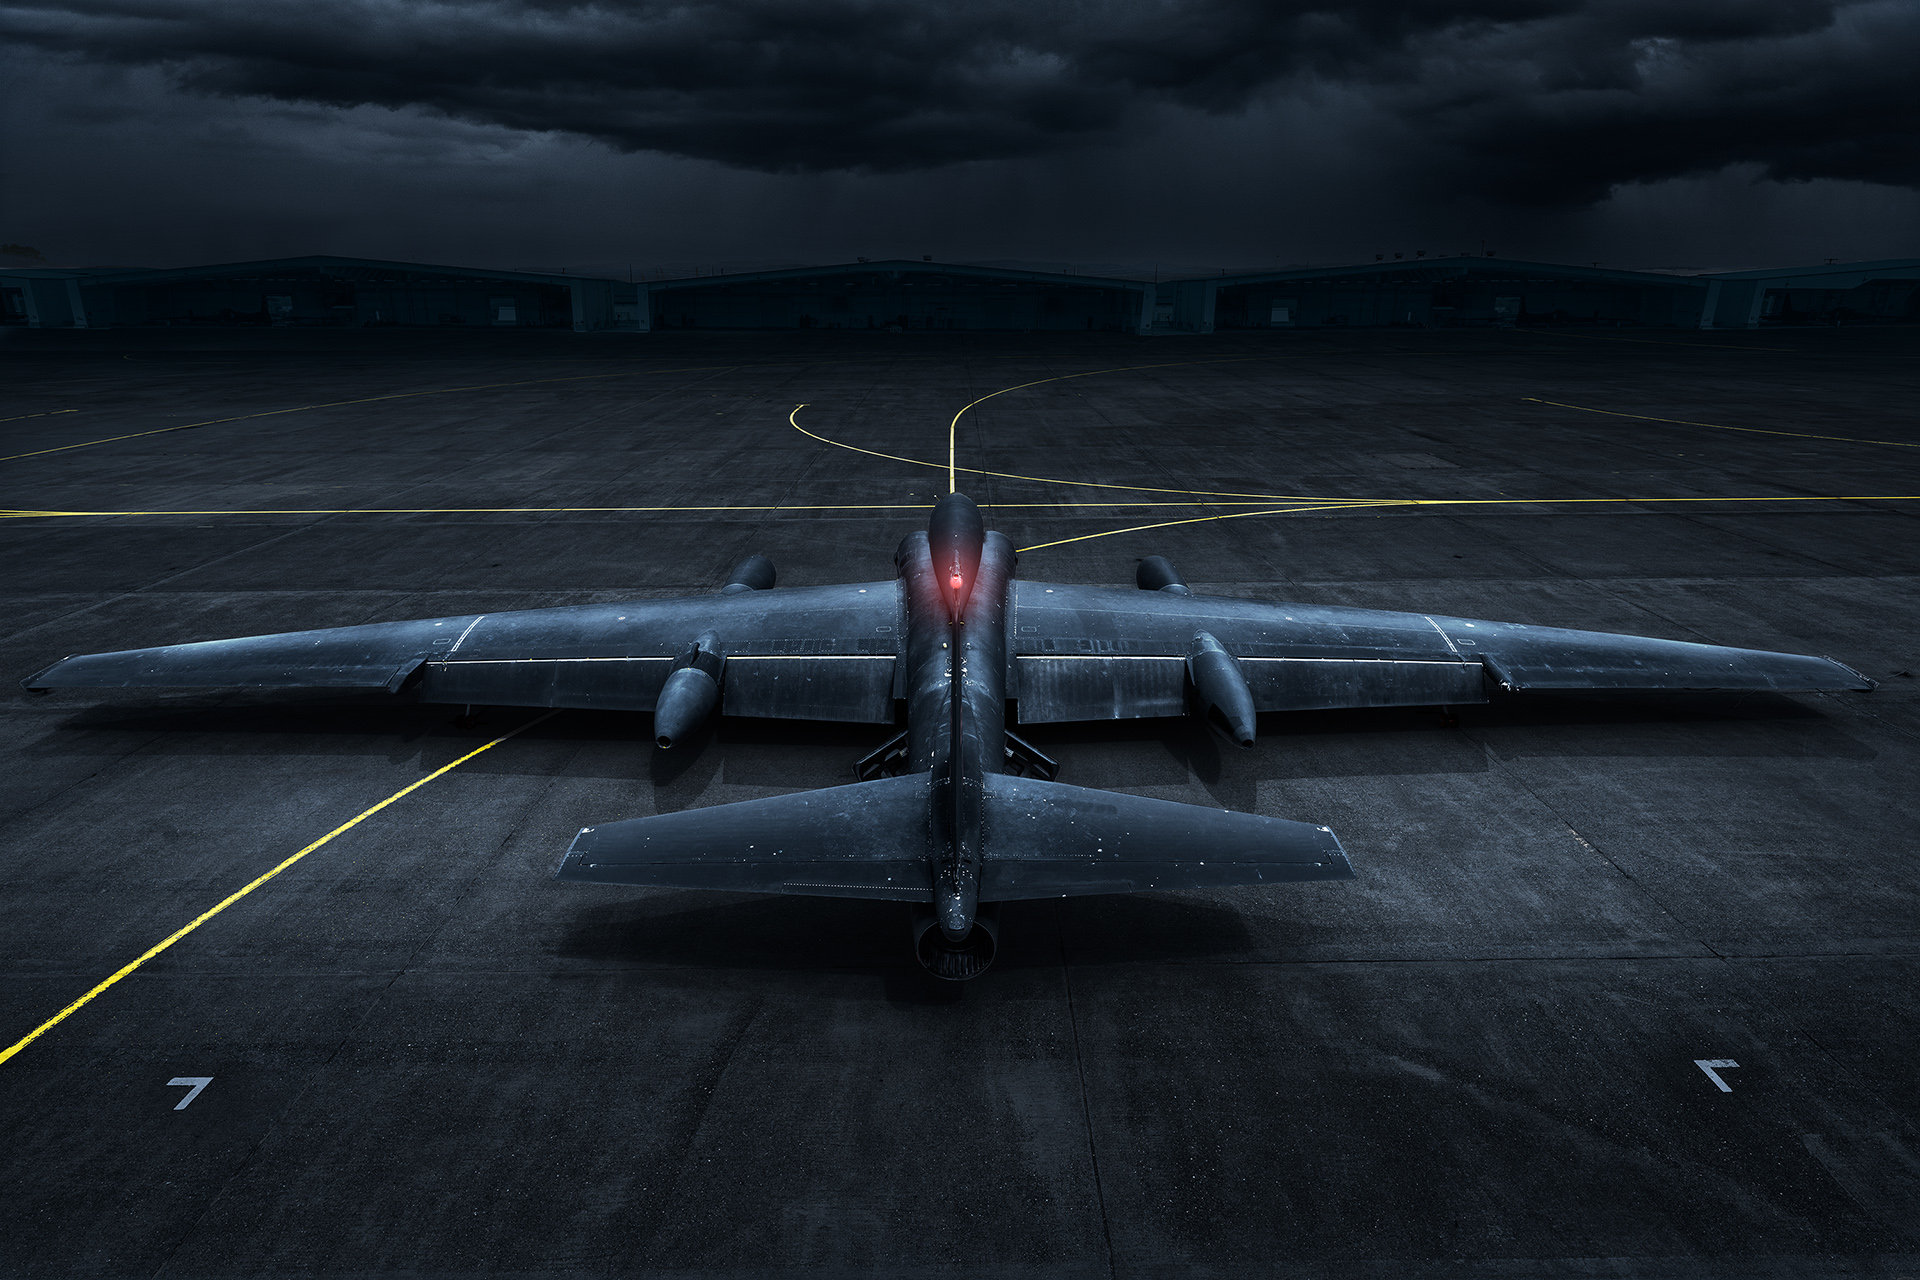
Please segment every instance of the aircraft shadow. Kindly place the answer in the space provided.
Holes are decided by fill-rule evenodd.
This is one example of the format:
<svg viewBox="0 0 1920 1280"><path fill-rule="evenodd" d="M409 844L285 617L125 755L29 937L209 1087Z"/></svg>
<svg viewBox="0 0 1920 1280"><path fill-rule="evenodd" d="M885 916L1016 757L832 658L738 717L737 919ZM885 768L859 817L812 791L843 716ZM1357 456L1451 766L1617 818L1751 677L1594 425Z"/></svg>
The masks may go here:
<svg viewBox="0 0 1920 1280"><path fill-rule="evenodd" d="M888 999L906 999L924 988L930 999L965 985L940 982L925 975L910 954L909 907L895 902L770 895L735 895L698 891L659 891L640 897L581 906L553 949L556 956L603 965L818 973L861 970L886 975ZM984 981L997 972L1080 966L1161 961L1202 961L1246 953L1251 939L1240 914L1226 905L1169 894L1143 894L1004 903L1000 913L1000 952Z"/></svg>

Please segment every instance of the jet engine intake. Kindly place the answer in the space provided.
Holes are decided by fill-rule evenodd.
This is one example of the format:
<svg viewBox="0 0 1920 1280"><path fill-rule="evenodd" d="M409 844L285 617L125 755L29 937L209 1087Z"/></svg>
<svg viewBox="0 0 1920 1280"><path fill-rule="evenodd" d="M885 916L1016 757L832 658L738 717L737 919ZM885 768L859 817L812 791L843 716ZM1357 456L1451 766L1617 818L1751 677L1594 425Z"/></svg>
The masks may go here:
<svg viewBox="0 0 1920 1280"><path fill-rule="evenodd" d="M733 567L722 590L722 594L736 594L751 590L765 590L773 588L776 582L775 566L767 556L755 554L744 558Z"/></svg>
<svg viewBox="0 0 1920 1280"><path fill-rule="evenodd" d="M1136 575L1137 586L1142 590L1162 591L1178 595L1188 595L1191 591L1169 560L1161 556L1147 556L1139 562Z"/></svg>
<svg viewBox="0 0 1920 1280"><path fill-rule="evenodd" d="M946 937L931 906L919 904L913 905L911 922L916 956L924 968L935 977L948 981L965 981L979 976L990 966L997 952L998 928L998 903L980 905L970 931L964 939L956 943Z"/></svg>
<svg viewBox="0 0 1920 1280"><path fill-rule="evenodd" d="M677 659L662 689L654 710L654 730L657 747L668 749L694 731L713 713L720 700L720 681L725 659L715 651L718 642L710 631L698 638L690 648Z"/></svg>
<svg viewBox="0 0 1920 1280"><path fill-rule="evenodd" d="M1225 732L1244 749L1254 747L1257 719L1252 695L1239 661L1210 633L1203 630L1195 633L1186 654L1186 666L1196 694L1198 709L1204 718Z"/></svg>

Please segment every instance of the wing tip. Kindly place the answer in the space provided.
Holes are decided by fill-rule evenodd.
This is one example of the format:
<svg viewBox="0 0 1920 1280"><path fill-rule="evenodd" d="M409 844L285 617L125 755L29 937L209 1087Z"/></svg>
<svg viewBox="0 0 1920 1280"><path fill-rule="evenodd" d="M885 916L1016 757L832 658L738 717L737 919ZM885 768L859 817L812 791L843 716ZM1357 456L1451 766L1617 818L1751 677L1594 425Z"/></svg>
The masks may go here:
<svg viewBox="0 0 1920 1280"><path fill-rule="evenodd" d="M1852 678L1854 683L1841 687L1850 691L1870 692L1878 688L1879 683L1848 665L1827 655L1822 655L1823 660L1838 668Z"/></svg>
<svg viewBox="0 0 1920 1280"><path fill-rule="evenodd" d="M20 681L21 685L27 692L38 695L46 695L55 685L48 681L48 677L71 660L72 655L68 655Z"/></svg>

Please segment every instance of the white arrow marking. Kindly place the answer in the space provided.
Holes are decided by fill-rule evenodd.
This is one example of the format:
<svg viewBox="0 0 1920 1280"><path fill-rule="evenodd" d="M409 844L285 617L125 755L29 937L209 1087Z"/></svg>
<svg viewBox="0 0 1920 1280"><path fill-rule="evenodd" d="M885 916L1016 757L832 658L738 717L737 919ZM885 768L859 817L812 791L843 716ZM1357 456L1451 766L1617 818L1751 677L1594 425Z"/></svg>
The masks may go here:
<svg viewBox="0 0 1920 1280"><path fill-rule="evenodd" d="M1717 1069L1737 1068L1739 1064L1733 1060L1714 1059L1710 1060L1694 1060L1694 1064L1702 1070L1722 1092L1732 1092L1731 1087L1717 1073Z"/></svg>
<svg viewBox="0 0 1920 1280"><path fill-rule="evenodd" d="M177 1111L185 1109L213 1079L212 1077L176 1077L167 1082L169 1086L189 1086L189 1091L173 1109Z"/></svg>

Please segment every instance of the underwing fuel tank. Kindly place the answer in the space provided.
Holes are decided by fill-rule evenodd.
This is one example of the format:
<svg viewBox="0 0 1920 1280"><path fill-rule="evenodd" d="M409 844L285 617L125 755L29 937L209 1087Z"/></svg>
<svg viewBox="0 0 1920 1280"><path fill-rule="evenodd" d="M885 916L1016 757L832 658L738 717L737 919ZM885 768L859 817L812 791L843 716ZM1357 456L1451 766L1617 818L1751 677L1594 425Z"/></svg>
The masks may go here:
<svg viewBox="0 0 1920 1280"><path fill-rule="evenodd" d="M1141 590L1160 591L1182 596L1191 594L1190 589L1168 559L1161 556L1148 556L1140 561L1136 571L1136 584Z"/></svg>
<svg viewBox="0 0 1920 1280"><path fill-rule="evenodd" d="M776 585L776 573L774 563L766 556L755 554L742 559L730 572L727 583L722 589L722 594L737 594L748 591L769 590Z"/></svg>
<svg viewBox="0 0 1920 1280"><path fill-rule="evenodd" d="M724 659L716 652L717 642L713 632L707 632L676 660L654 708L654 731L657 747L668 749L697 729L713 713L719 702Z"/></svg>
<svg viewBox="0 0 1920 1280"><path fill-rule="evenodd" d="M1242 748L1255 746L1256 718L1254 699L1239 661L1208 631L1196 631L1184 659L1196 694L1197 709L1205 720L1224 731Z"/></svg>

